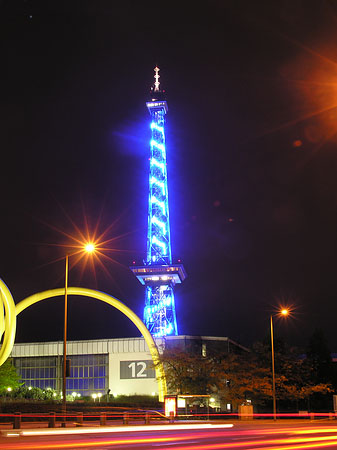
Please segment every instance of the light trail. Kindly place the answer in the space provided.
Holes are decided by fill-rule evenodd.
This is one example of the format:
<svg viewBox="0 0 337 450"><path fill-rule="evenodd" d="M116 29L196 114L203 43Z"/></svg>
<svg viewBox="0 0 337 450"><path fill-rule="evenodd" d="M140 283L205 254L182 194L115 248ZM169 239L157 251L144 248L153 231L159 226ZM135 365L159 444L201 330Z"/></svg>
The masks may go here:
<svg viewBox="0 0 337 450"><path fill-rule="evenodd" d="M173 439L170 437L163 437L159 438L143 438L103 440L94 441L82 440L78 440L74 442L65 443L58 441L54 443L24 443L14 444L6 446L6 450L40 450L44 449L48 450L57 449L55 450L64 449L68 449L88 447L116 446L127 445L158 443L168 442Z"/></svg>
<svg viewBox="0 0 337 450"><path fill-rule="evenodd" d="M181 425L169 424L171 425L141 426L119 427L96 429L78 429L30 430L15 433L11 431L8 436L16 436L20 433L21 436L37 436L68 435L92 433L96 434L101 433L157 431L184 431L181 435L148 436L129 438L114 438L109 439L99 438L95 441L85 439L69 442L48 442L34 443L22 441L6 444L6 450L38 450L71 449L88 447L92 448L104 446L121 447L139 444L160 444L161 450L172 450L172 442L175 441L175 450L219 450L223 449L268 450L289 450L332 447L336 448L337 442L337 428L332 427L319 429L310 428L305 430L289 427L276 430L263 429L257 430L244 430L224 432L224 428L232 428L234 424L193 424ZM219 443L204 444L195 442L191 446L190 442L185 445L183 441L190 441L191 437L189 430L195 430L194 439L220 438L230 439L235 436L246 437L248 438L239 442L230 441ZM289 433L297 436L272 439L270 438L253 440L250 435L279 433ZM331 434L327 436L298 436L300 434L312 434L315 433Z"/></svg>
<svg viewBox="0 0 337 450"><path fill-rule="evenodd" d="M30 430L20 432L22 436L62 435L65 434L80 434L103 433L112 433L146 431L170 431L190 430L217 429L232 428L234 424L188 424L184 425L178 424L167 424L169 425L139 426L129 426L127 427L123 426L111 427L89 428L83 429L79 428L67 429Z"/></svg>
<svg viewBox="0 0 337 450"><path fill-rule="evenodd" d="M209 444L203 444L199 445L195 443L192 445L175 446L175 450L217 450L230 448L243 448L246 450L255 450L263 448L265 450L290 450L314 448L319 448L332 446L336 446L337 442L337 437L326 436L326 437L309 438L301 439L288 439L288 438L272 440L264 440L236 442ZM74 442L64 443L59 441L52 443L28 443L20 442L6 445L6 450L41 450L68 449L88 447L94 448L108 445L111 446L123 446L139 444L150 444L157 443L164 444L160 450L170 450L173 446L165 447L165 443L176 441L191 440L191 435L189 435L176 436L124 439L119 439L107 440L101 439L97 441L92 441L82 440ZM213 436L209 434L200 435L194 436L194 438L205 438ZM273 445L268 447L265 445Z"/></svg>
<svg viewBox="0 0 337 450"><path fill-rule="evenodd" d="M7 433L7 436L42 436L75 435L108 433L151 432L145 436L126 438L116 436L110 439L98 436L95 441L78 437L78 441L66 442L59 441L49 442L27 442L20 440L6 445L6 450L44 450L94 448L105 446L124 448L133 445L142 444L150 446L156 444L160 445L161 450L172 450L172 442L175 441L175 450L219 450L223 449L252 450L299 450L313 448L326 448L330 447L337 448L337 428L331 426L324 428L314 428L302 429L298 427L283 427L276 430L263 428L256 430L230 430L234 424L169 424L165 425L118 427L113 427L78 429L25 430L16 432L12 431ZM191 443L191 430L195 431L193 439L224 438L227 442L205 444L195 442ZM293 436L272 439L271 436L267 438L259 438L258 435L265 434L273 435L287 433ZM152 432L165 431L183 432L180 434L156 436ZM239 442L231 440L235 436L239 436L244 439ZM312 434L320 434L320 436L312 436ZM321 436L323 432L327 436Z"/></svg>
<svg viewBox="0 0 337 450"><path fill-rule="evenodd" d="M175 450L213 450L243 448L246 450L255 450L259 449L268 450L291 450L298 449L313 448L313 443L316 448L321 447L336 446L337 442L337 435L334 437L332 436L300 438L286 438L270 440L272 439L263 440L235 442L196 445L175 447ZM161 450L170 450L172 447L161 447ZM267 445L272 445L272 447L265 447ZM262 445L263 447L258 447Z"/></svg>
<svg viewBox="0 0 337 450"><path fill-rule="evenodd" d="M325 447L329 447L334 446L335 449L336 443L337 441L334 441L330 443L323 443L315 444L314 447L310 444L298 445L292 446L294 445L289 446L275 447L263 447L263 450L294 450L320 448ZM254 450L258 450L255 447ZM245 449L248 450L252 450L250 449Z"/></svg>
<svg viewBox="0 0 337 450"><path fill-rule="evenodd" d="M19 442L6 445L6 450L29 450L38 449L40 450L67 449L89 447L99 447L107 445L112 446L159 443L167 443L173 440L178 441L191 440L191 435L186 433L179 436L171 436L131 438L127 439L123 438L103 439L99 437L97 441L79 440L75 442L64 443L59 441L51 443L40 443L40 444L21 441ZM234 424L223 424L212 426L212 424L191 424L187 425L143 426L120 427L97 429L45 430L33 430L18 432L9 432L6 436L49 436L82 434L112 433L121 432L166 431L170 430L175 431L197 430L204 429L208 430L213 428L218 429L231 428ZM215 435L208 432L202 432L197 435L200 438L206 438ZM217 432L216 436L223 435L223 433Z"/></svg>

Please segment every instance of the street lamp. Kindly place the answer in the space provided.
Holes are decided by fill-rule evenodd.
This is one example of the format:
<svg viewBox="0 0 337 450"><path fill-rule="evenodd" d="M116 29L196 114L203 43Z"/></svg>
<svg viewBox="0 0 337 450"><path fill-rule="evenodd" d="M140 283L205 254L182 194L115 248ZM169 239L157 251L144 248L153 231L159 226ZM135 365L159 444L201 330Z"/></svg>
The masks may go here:
<svg viewBox="0 0 337 450"><path fill-rule="evenodd" d="M95 245L92 243L90 242L86 244L84 248L87 253L92 253L95 249Z"/></svg>
<svg viewBox="0 0 337 450"><path fill-rule="evenodd" d="M273 315L271 315L270 318L271 343L272 364L272 386L273 406L273 417L275 421L276 419L276 399L275 378L275 362L274 347L274 343L273 322ZM287 316L289 313L289 309L285 308L281 309L277 315Z"/></svg>
<svg viewBox="0 0 337 450"><path fill-rule="evenodd" d="M62 427L66 427L66 386L67 366L66 362L67 350L66 352L67 344L67 297L68 285L69 263L69 256L70 255L66 254L65 261L65 286L64 309L64 327L63 350L63 375L62 396L63 394L62 403L62 407L64 419L62 423ZM95 249L95 245L90 242L83 245L83 250L88 253L93 253Z"/></svg>

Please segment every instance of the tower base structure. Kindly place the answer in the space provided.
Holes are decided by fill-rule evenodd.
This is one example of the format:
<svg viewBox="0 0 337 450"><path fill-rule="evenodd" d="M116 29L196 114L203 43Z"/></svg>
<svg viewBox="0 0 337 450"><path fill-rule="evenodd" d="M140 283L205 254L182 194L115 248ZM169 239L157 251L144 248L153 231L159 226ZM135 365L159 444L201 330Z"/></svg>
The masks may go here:
<svg viewBox="0 0 337 450"><path fill-rule="evenodd" d="M143 320L153 337L159 337L178 334L175 310L174 292L173 288L176 284L181 283L186 277L186 273L183 264L173 264L169 265L154 265L134 266L130 268L142 285L146 285L145 303Z"/></svg>

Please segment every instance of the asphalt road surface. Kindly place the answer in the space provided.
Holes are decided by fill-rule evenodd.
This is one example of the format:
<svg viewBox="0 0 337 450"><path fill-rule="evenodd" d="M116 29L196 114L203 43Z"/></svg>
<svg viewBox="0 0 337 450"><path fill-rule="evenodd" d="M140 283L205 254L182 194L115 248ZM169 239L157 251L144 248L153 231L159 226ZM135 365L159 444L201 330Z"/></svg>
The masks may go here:
<svg viewBox="0 0 337 450"><path fill-rule="evenodd" d="M218 424L179 424L159 426L151 426L115 427L91 429L43 429L2 432L0 439L0 449L7 450L54 450L73 449L92 450L119 449L148 450L152 449L169 450L212 450L223 449L252 450L263 449L267 450L322 449L337 449L337 422L333 421L296 423L284 422L271 423L259 421L244 423L240 422Z"/></svg>

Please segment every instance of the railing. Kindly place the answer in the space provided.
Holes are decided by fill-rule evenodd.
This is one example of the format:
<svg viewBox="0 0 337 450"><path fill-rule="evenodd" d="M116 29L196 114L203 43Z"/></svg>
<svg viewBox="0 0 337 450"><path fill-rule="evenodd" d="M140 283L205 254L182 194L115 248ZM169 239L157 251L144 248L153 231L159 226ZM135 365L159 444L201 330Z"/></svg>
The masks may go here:
<svg viewBox="0 0 337 450"><path fill-rule="evenodd" d="M131 411L115 413L101 411L99 414L84 414L83 412L69 413L64 417L64 414L52 412L47 413L24 413L18 412L10 414L0 414L0 422L3 427L12 424L13 429L21 429L24 422L25 426L33 425L46 426L49 428L54 428L58 426L66 426L66 425L78 427L87 426L105 426L120 423L127 425L136 422L141 422L145 424L149 424L159 420L168 420L167 418L157 411L145 412L129 412Z"/></svg>
<svg viewBox="0 0 337 450"><path fill-rule="evenodd" d="M159 423L157 422L167 423L205 420L214 422L221 420L248 420L257 419L272 420L275 416L271 413L255 413L251 414L225 413L204 414L199 412L187 414L180 414L174 417L172 412L171 417L166 417L158 411L126 411L122 412L100 411L99 414L85 414L82 412L69 413L65 416L61 413L52 412L46 413L24 413L18 412L9 414L4 413L0 414L0 428L12 425L13 429L19 429L23 426L44 427L53 428L63 426L83 427L84 426L109 426L122 424L128 425L140 422L144 424ZM332 420L337 419L337 412L318 413L303 411L297 413L281 413L277 414L277 419L295 419L299 420L303 419L312 420Z"/></svg>

